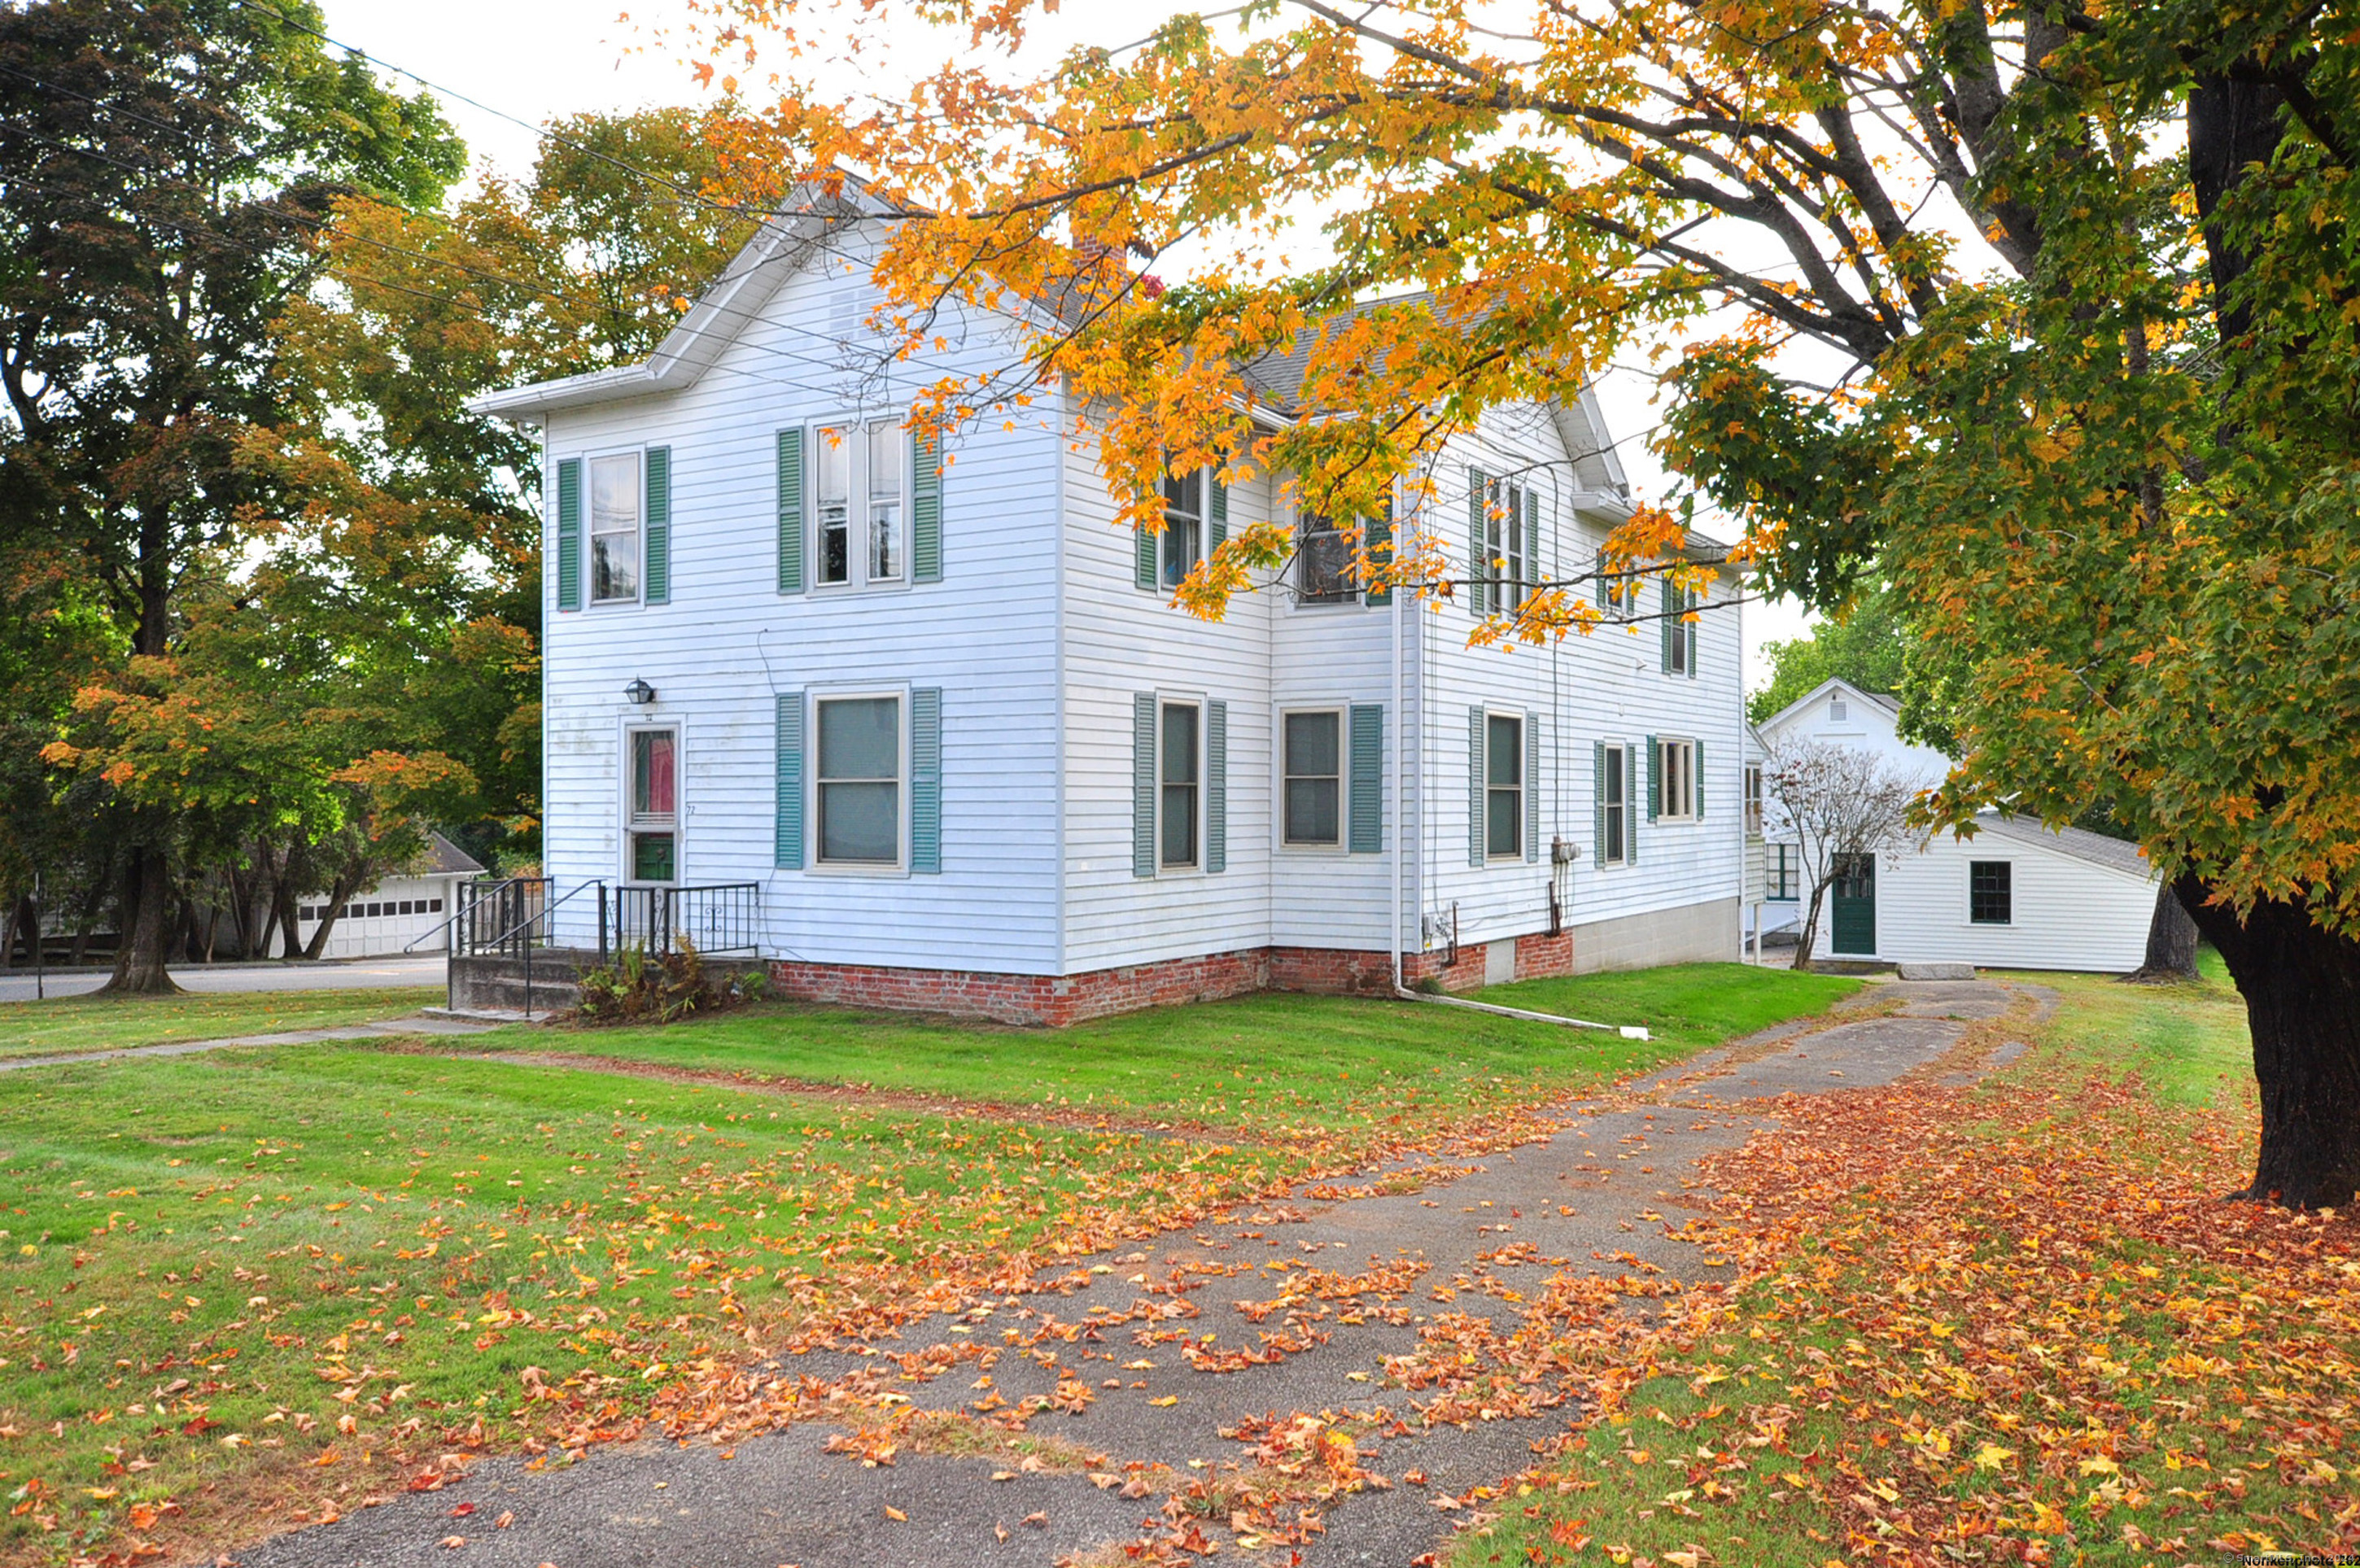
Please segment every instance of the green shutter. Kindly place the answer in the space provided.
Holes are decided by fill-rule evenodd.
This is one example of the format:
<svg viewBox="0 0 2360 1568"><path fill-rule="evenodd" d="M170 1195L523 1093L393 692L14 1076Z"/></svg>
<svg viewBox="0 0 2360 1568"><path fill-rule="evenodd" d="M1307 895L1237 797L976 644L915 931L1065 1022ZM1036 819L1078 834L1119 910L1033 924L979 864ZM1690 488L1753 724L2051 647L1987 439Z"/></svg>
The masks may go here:
<svg viewBox="0 0 2360 1568"><path fill-rule="evenodd" d="M1700 820L1705 812L1704 779L1704 755L1703 743L1699 740L1692 743L1692 800L1694 815Z"/></svg>
<svg viewBox="0 0 2360 1568"><path fill-rule="evenodd" d="M1593 742L1593 792L1594 812L1593 837L1593 865L1601 867L1609 863L1606 830L1606 794L1604 778L1607 763L1607 746L1603 741Z"/></svg>
<svg viewBox="0 0 2360 1568"><path fill-rule="evenodd" d="M1636 831L1637 774L1637 759L1633 751L1626 746L1623 752L1625 779L1623 794L1626 804L1623 856L1624 865L1635 865L1638 857L1639 836Z"/></svg>
<svg viewBox="0 0 2360 1568"><path fill-rule="evenodd" d="M778 537L777 582L779 593L789 594L802 593L805 589L806 490L804 473L804 431L799 428L778 430L776 441L776 503Z"/></svg>
<svg viewBox="0 0 2360 1568"><path fill-rule="evenodd" d="M1661 583L1659 596L1659 621L1661 669L1667 673L1673 669L1674 637L1677 636L1680 623L1677 618L1677 603L1676 591L1668 576Z"/></svg>
<svg viewBox="0 0 2360 1568"><path fill-rule="evenodd" d="M1698 679L1698 637L1700 622L1692 620L1682 622L1682 631L1686 640L1686 676L1691 680ZM1689 602L1684 594L1684 607Z"/></svg>
<svg viewBox="0 0 2360 1568"><path fill-rule="evenodd" d="M671 518L671 449L661 446L647 449L644 459L644 604L658 604L669 603L669 540Z"/></svg>
<svg viewBox="0 0 2360 1568"><path fill-rule="evenodd" d="M1612 595L1610 584L1608 555L1602 544L1593 554L1596 603L1602 607L1611 607Z"/></svg>
<svg viewBox="0 0 2360 1568"><path fill-rule="evenodd" d="M778 693L775 700L775 822L774 865L780 869L801 870L804 864L804 698L801 691Z"/></svg>
<svg viewBox="0 0 2360 1568"><path fill-rule="evenodd" d="M911 837L910 867L913 874L938 874L941 870L941 688L914 688L911 693Z"/></svg>
<svg viewBox="0 0 2360 1568"><path fill-rule="evenodd" d="M1469 709L1469 855L1470 866L1481 868L1486 859L1486 738L1485 710L1479 705Z"/></svg>
<svg viewBox="0 0 2360 1568"><path fill-rule="evenodd" d="M1491 612L1489 593L1490 565L1485 539L1486 534L1489 481L1481 470L1470 467L1469 471L1470 570L1469 600L1470 610L1478 618L1487 616Z"/></svg>
<svg viewBox="0 0 2360 1568"><path fill-rule="evenodd" d="M1659 751L1657 736L1651 735L1644 739L1646 761L1646 819L1652 822L1658 820L1660 808Z"/></svg>
<svg viewBox="0 0 2360 1568"><path fill-rule="evenodd" d="M1538 808L1540 792L1540 778L1537 713L1526 712L1524 726L1524 856L1528 863L1538 862L1540 849Z"/></svg>
<svg viewBox="0 0 2360 1568"><path fill-rule="evenodd" d="M1153 877L1157 867L1156 818L1157 789L1157 700L1153 692L1134 695L1133 842L1134 877Z"/></svg>
<svg viewBox="0 0 2360 1568"><path fill-rule="evenodd" d="M932 583L943 580L942 534L942 480L939 438L932 433L912 432L911 451L912 483L911 563L913 582Z"/></svg>
<svg viewBox="0 0 2360 1568"><path fill-rule="evenodd" d="M582 531L581 501L582 464L580 459L564 459L557 464L556 504L556 586L558 608L562 611L580 610L582 603Z"/></svg>
<svg viewBox="0 0 2360 1568"><path fill-rule="evenodd" d="M1376 854L1383 851L1384 707L1374 704L1360 704L1349 709L1349 793L1348 852L1354 854Z"/></svg>
<svg viewBox="0 0 2360 1568"><path fill-rule="evenodd" d="M1381 515L1366 521L1363 526L1363 550L1372 569L1381 563L1389 566L1392 561L1393 527L1392 496L1387 495ZM1388 586L1368 590L1363 602L1371 605L1390 604L1393 593Z"/></svg>
<svg viewBox="0 0 2360 1568"><path fill-rule="evenodd" d="M1215 472L1207 471L1206 487L1208 498L1207 538L1207 556L1227 539L1229 513L1226 485L1219 479Z"/></svg>
<svg viewBox="0 0 2360 1568"><path fill-rule="evenodd" d="M1142 524L1135 530L1135 585L1138 589L1152 592L1157 588L1157 555L1162 534L1154 528Z"/></svg>
<svg viewBox="0 0 2360 1568"><path fill-rule="evenodd" d="M1208 874L1226 871L1226 767L1227 761L1226 702L1216 701L1207 703L1205 755L1206 779L1206 817L1205 831L1206 864Z"/></svg>

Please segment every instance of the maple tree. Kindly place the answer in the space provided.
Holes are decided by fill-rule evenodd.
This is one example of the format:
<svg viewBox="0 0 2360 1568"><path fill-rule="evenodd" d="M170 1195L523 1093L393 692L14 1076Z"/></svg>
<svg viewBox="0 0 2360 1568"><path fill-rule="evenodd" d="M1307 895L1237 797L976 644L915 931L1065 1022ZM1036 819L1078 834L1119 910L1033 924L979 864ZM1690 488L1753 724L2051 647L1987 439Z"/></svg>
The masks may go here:
<svg viewBox="0 0 2360 1568"><path fill-rule="evenodd" d="M1370 517L1487 407L1570 397L1626 349L1660 350L1671 407L1660 448L1691 488L1745 522L1735 557L1763 586L1836 607L1875 561L1904 618L1943 652L1962 761L1932 812L1954 825L1999 795L2055 822L2103 801L2173 878L2251 1003L2265 1113L2253 1192L2299 1204L2343 1202L2360 1180L2360 881L2347 634L2330 608L2351 596L2347 156L2357 136L2353 48L2315 8L2271 4L2236 13L2183 0L2122 12L2014 4L1830 11L1817 5L1542 0L1516 6L1272 0L1217 17L1177 16L1130 48L1076 49L1045 73L1013 63L1037 10L1028 0L905 7L967 35L958 58L891 101L830 93L836 47L866 48L868 6L818 0L705 0L701 66L776 71L775 125L823 185L850 169L897 222L876 270L906 348L923 348L934 305L1058 302L1033 322L1019 380L1063 379L1084 408L1130 524L1157 528L1156 482L1167 464L1277 474L1310 512ZM1286 528L1242 526L1178 595L1207 616L1293 550ZM1478 637L1541 640L1624 618L1578 583L1549 584ZM1678 508L1645 507L1612 544L1608 569L1699 580ZM1301 350L1301 418L1257 433L1250 360ZM1448 594L1454 550L1405 532L1394 555L1361 551L1361 572ZM919 420L969 419L1026 399L1004 371L937 386Z"/></svg>

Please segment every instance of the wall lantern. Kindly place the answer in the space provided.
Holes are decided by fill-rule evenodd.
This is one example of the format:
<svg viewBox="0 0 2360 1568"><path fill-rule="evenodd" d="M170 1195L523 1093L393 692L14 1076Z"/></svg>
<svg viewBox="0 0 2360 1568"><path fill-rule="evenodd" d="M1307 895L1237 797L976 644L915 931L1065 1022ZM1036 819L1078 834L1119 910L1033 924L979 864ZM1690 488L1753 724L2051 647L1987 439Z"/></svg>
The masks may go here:
<svg viewBox="0 0 2360 1568"><path fill-rule="evenodd" d="M642 679L635 678L624 690L624 694L628 702L635 705L647 705L652 703L657 694L655 689Z"/></svg>

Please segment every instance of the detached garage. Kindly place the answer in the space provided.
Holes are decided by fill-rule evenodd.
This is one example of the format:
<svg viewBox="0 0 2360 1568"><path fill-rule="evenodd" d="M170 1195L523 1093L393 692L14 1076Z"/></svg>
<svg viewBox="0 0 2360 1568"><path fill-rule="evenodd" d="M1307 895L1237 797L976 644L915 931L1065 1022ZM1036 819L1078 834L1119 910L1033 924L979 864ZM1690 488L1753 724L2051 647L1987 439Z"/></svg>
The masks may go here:
<svg viewBox="0 0 2360 1568"><path fill-rule="evenodd" d="M325 959L344 959L446 952L447 922L456 908L459 887L481 875L486 868L438 833L430 834L427 851L417 865L347 901L338 915L320 955ZM332 907L313 899L299 906L299 939L307 944Z"/></svg>

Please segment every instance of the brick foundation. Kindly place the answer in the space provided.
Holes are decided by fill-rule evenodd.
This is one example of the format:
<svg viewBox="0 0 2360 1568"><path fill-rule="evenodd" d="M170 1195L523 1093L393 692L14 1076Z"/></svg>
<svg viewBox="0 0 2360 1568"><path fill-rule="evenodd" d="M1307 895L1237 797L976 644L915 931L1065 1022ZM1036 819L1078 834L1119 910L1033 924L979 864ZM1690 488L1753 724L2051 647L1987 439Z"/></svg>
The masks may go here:
<svg viewBox="0 0 2360 1568"><path fill-rule="evenodd" d="M1575 960L1574 937L1569 930L1554 936L1537 933L1516 937L1514 973L1517 980L1570 975L1574 973Z"/></svg>

